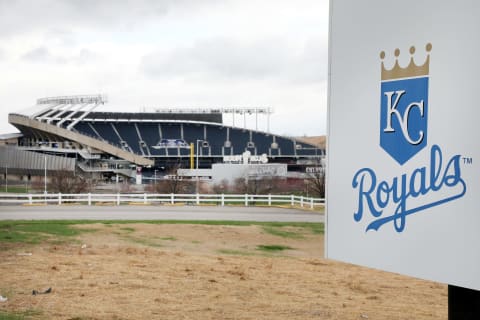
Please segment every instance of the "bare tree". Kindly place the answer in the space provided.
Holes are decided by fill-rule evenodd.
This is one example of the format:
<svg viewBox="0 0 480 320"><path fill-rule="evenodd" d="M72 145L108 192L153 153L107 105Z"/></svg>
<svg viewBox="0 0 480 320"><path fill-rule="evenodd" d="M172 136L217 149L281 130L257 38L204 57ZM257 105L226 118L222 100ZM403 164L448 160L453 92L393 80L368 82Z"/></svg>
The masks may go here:
<svg viewBox="0 0 480 320"><path fill-rule="evenodd" d="M233 191L236 193L245 194L249 192L248 184L248 180L242 177L238 178L237 177L234 181Z"/></svg>
<svg viewBox="0 0 480 320"><path fill-rule="evenodd" d="M153 188L156 193L172 193L176 194L181 193L191 193L195 192L195 182L191 180L187 180L182 177L178 175L178 169L180 169L180 164L176 164L176 165L172 167L167 171L167 175L161 179L156 181Z"/></svg>
<svg viewBox="0 0 480 320"><path fill-rule="evenodd" d="M228 193L230 190L230 186L228 182L228 180L224 179L223 180L218 183L219 184L214 184L212 188L213 193L218 194Z"/></svg>
<svg viewBox="0 0 480 320"><path fill-rule="evenodd" d="M325 197L325 172L324 167L318 167L318 169L317 169L312 172L307 174L308 176L307 180L306 181L306 186L307 190L311 192L313 196L314 195L318 197L323 198Z"/></svg>
<svg viewBox="0 0 480 320"><path fill-rule="evenodd" d="M44 189L44 185L45 185L44 181L44 177L36 176L32 176L30 186L32 190L34 190L39 191Z"/></svg>
<svg viewBox="0 0 480 320"><path fill-rule="evenodd" d="M266 194L279 192L278 191L279 182L281 179L280 177L270 176L264 176L262 177L250 177L249 179L243 178L244 177L235 179L234 186L234 192L240 193L255 194Z"/></svg>
<svg viewBox="0 0 480 320"><path fill-rule="evenodd" d="M50 176L51 178L48 184L48 190L52 192L65 193L80 193L85 192L90 190L94 187L94 183L79 175L75 175L72 171L70 171L63 169L61 170L57 170L52 172Z"/></svg>
<svg viewBox="0 0 480 320"><path fill-rule="evenodd" d="M124 182L120 184L120 192L123 193L131 193L135 190L134 189L132 185L132 184L127 181L124 181Z"/></svg>

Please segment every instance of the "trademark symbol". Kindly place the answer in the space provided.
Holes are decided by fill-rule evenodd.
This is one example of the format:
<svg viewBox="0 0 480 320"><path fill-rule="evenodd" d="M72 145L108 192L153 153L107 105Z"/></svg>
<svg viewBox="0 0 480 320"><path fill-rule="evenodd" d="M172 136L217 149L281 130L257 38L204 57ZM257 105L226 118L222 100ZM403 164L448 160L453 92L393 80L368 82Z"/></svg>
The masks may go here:
<svg viewBox="0 0 480 320"><path fill-rule="evenodd" d="M469 157L463 157L463 163L466 164L473 164L473 158Z"/></svg>

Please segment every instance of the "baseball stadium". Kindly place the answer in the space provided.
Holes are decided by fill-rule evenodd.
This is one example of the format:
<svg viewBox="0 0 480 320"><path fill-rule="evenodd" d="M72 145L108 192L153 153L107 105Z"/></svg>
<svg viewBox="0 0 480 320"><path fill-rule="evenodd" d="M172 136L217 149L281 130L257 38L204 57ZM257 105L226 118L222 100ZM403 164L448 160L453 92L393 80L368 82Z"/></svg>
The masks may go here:
<svg viewBox="0 0 480 320"><path fill-rule="evenodd" d="M156 109L152 112L109 112L100 110L108 101L106 95L88 95L53 97L38 99L33 107L9 114L9 122L21 132L0 136L0 165L5 168L4 177L30 180L35 176L43 176L44 171L66 170L95 177L100 181L136 181L136 185L147 184L153 180L161 179L178 169L185 178L199 177L203 180L217 182L225 178L230 179L240 175L232 176L239 164L246 166L250 175L259 176L268 174L285 178L300 177L313 168L318 167L325 155L325 147L294 137L289 137L258 130L258 116L264 116L270 121L271 108L170 108ZM249 115L255 116L256 122L255 129L230 125L224 123L225 114L229 114L234 118ZM213 170L218 165L221 170Z"/></svg>

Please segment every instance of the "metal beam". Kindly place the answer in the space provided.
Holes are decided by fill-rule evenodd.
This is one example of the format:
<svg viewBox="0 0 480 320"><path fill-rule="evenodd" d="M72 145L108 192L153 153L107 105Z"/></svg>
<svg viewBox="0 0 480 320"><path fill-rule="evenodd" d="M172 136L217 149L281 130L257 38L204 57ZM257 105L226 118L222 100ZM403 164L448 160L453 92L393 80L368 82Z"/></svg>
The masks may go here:
<svg viewBox="0 0 480 320"><path fill-rule="evenodd" d="M76 124L82 120L91 112L100 104L94 104L90 109L86 111L79 117L74 120L71 124L67 126L67 130L71 130Z"/></svg>
<svg viewBox="0 0 480 320"><path fill-rule="evenodd" d="M57 127L59 127L66 121L70 120L73 116L77 112L81 110L87 106L89 104L82 104L80 107L75 110L72 111L69 115L62 119L58 122L56 123ZM73 104L72 107L74 106Z"/></svg>

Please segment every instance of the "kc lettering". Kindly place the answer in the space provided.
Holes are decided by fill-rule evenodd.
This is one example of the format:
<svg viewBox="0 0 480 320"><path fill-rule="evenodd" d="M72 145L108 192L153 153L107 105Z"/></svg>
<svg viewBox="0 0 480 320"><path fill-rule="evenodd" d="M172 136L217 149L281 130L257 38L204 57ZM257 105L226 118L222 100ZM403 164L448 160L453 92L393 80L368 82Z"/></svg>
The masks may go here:
<svg viewBox="0 0 480 320"><path fill-rule="evenodd" d="M409 123L410 113L413 108L418 108L420 117L424 117L424 104L423 100L417 102L413 102L408 105L405 109L403 116L402 115L397 108L402 97L406 92L405 90L394 91L384 92L384 94L387 98L386 126L383 131L386 133L392 133L396 131L392 126L392 119L395 115L400 127L400 128L405 139L412 145L417 145L421 143L423 139L424 135L423 130L419 130L418 135L418 139L414 140L410 135L409 130Z"/></svg>
<svg viewBox="0 0 480 320"><path fill-rule="evenodd" d="M382 81L381 85L380 124L379 130L380 136L380 146L389 154L401 165L405 163L427 146L428 130L428 77L416 78L410 79L403 79L388 81Z"/></svg>

